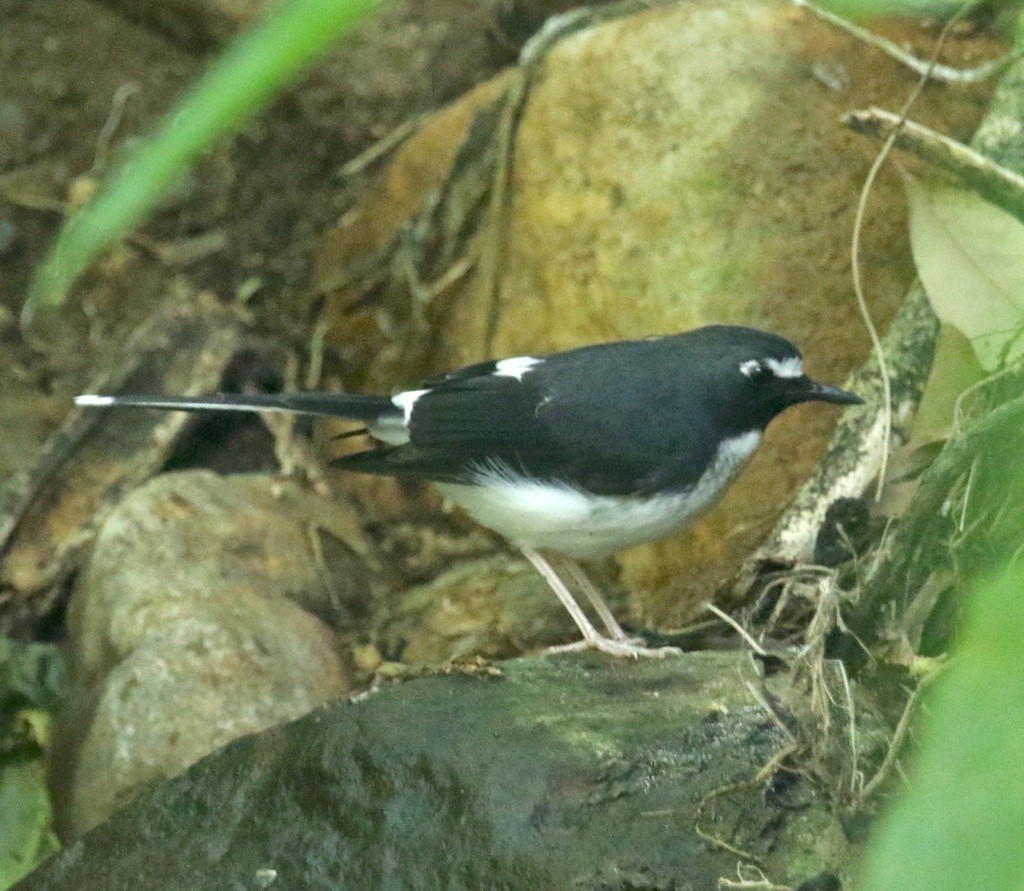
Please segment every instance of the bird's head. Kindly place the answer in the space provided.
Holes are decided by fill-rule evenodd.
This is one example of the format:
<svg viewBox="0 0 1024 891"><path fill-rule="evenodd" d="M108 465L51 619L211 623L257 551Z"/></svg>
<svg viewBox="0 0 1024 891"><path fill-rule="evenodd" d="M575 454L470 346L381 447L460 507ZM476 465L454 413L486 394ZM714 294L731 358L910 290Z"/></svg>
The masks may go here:
<svg viewBox="0 0 1024 891"><path fill-rule="evenodd" d="M713 326L701 330L707 358L705 373L716 380L713 389L721 398L721 408L727 412L737 428L748 429L765 426L770 420L790 406L803 402L816 401L847 405L860 404L863 400L854 394L838 387L814 381L805 374L801 353L791 342L780 336L759 330L734 326Z"/></svg>

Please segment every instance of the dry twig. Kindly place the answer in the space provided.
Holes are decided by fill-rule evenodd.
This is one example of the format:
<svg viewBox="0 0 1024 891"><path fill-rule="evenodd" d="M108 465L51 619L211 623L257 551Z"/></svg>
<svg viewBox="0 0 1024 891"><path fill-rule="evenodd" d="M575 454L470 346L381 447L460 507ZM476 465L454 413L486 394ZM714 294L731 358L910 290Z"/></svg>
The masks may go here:
<svg viewBox="0 0 1024 891"><path fill-rule="evenodd" d="M897 764L897 758L900 752L918 703L923 693L940 674L943 666L939 664L930 674L923 676L907 700L885 756L879 768L869 781L864 785L858 798L855 803L853 810L859 810L878 789L886 779L889 773Z"/></svg>
<svg viewBox="0 0 1024 891"><path fill-rule="evenodd" d="M1024 220L1024 177L992 160L968 146L915 122L878 108L850 112L842 121L856 132L880 139L893 139L893 144L953 176L991 202Z"/></svg>
<svg viewBox="0 0 1024 891"><path fill-rule="evenodd" d="M998 58L971 68L961 68L938 63L934 56L928 60L922 60L896 43L857 25L806 0L794 0L794 4L811 12L817 17L863 42L881 51L923 77L945 83L965 85L983 82L1004 70L1020 56L1021 51L1017 48ZM961 18L973 3L966 3L957 14L950 19L939 38L939 45L943 42L950 26Z"/></svg>

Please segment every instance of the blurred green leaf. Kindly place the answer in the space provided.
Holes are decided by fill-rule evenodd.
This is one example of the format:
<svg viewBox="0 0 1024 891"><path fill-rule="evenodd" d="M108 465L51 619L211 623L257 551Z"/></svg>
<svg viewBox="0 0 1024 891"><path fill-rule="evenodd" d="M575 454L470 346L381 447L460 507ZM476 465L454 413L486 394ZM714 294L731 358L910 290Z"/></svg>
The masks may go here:
<svg viewBox="0 0 1024 891"><path fill-rule="evenodd" d="M868 858L864 891L967 891L1019 891L1024 888L1024 663L1024 571L1017 569L977 589L954 660L926 699L922 744L910 788L884 820Z"/></svg>
<svg viewBox="0 0 1024 891"><path fill-rule="evenodd" d="M1018 219L972 192L943 185L929 185L907 177L906 184L910 205L910 232L913 255L917 270L933 309L941 321L957 328L969 339L982 368L991 371L1024 352L1024 227Z"/></svg>
<svg viewBox="0 0 1024 891"><path fill-rule="evenodd" d="M37 757L22 756L5 758L0 763L0 859L0 891L7 888L33 869L40 860L58 848L51 831L51 811L45 783L45 764L41 755Z"/></svg>
<svg viewBox="0 0 1024 891"><path fill-rule="evenodd" d="M0 743L5 717L27 707L50 709L56 706L63 694L65 682L65 668L63 659L57 646L18 641L0 636Z"/></svg>
<svg viewBox="0 0 1024 891"><path fill-rule="evenodd" d="M949 16L957 12L965 5L963 0L819 0L818 5L831 12L852 19L860 19L890 16ZM981 0L976 0L969 5L976 6Z"/></svg>
<svg viewBox="0 0 1024 891"><path fill-rule="evenodd" d="M964 391L984 378L985 374L978 362L970 343L960 330L948 324L942 324L937 339L932 367L912 423L908 441L911 447L917 447L946 438L952 426L956 402Z"/></svg>
<svg viewBox="0 0 1024 891"><path fill-rule="evenodd" d="M46 710L58 705L65 692L65 673L63 660L56 646L18 641L0 637L0 891L7 888L32 869L40 860L58 847L51 829L51 810L47 791L45 751L49 743L50 717Z"/></svg>
<svg viewBox="0 0 1024 891"><path fill-rule="evenodd" d="M376 6L380 0L292 0L278 4L258 26L235 41L179 105L167 116L157 134L139 146L90 203L74 214L66 223L51 252L36 275L23 308L23 324L29 324L35 313L61 305L72 283L102 249L126 233L173 186L199 155L263 104L366 13Z"/></svg>

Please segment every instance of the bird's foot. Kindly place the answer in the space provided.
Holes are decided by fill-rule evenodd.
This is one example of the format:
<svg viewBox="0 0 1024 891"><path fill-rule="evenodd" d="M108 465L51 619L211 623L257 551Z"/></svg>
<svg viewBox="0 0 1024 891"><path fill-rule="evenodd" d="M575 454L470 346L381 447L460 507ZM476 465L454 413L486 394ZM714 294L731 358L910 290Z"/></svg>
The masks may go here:
<svg viewBox="0 0 1024 891"><path fill-rule="evenodd" d="M645 646L642 640L638 638L626 638L619 640L597 635L592 638L579 641L574 643L561 645L548 648L545 652L551 654L586 651L592 649L617 657L638 659L643 658L663 658L682 655L683 651L678 648L669 646L652 648Z"/></svg>

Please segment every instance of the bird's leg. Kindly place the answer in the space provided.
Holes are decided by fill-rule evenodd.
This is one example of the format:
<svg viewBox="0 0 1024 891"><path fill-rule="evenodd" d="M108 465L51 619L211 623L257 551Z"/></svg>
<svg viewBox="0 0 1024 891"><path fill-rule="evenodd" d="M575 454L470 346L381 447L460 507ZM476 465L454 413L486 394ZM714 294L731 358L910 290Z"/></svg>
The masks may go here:
<svg viewBox="0 0 1024 891"><path fill-rule="evenodd" d="M550 564L536 551L521 545L521 550L524 555L544 578L550 587L576 623L583 635L586 642L593 645L601 636Z"/></svg>
<svg viewBox="0 0 1024 891"><path fill-rule="evenodd" d="M548 652L562 652L588 648L592 648L614 656L635 658L646 657L664 658L669 655L677 655L682 652L674 647L650 648L640 646L628 640L616 640L602 636L587 617L561 579L546 560L537 551L525 546L520 546L522 553L545 579L560 601L570 614L584 636L584 640L578 644L551 648Z"/></svg>
<svg viewBox="0 0 1024 891"><path fill-rule="evenodd" d="M564 563L573 581L584 593L614 640L624 641L629 638L617 621L608 605L600 593L590 580L581 566L572 559L564 558Z"/></svg>

